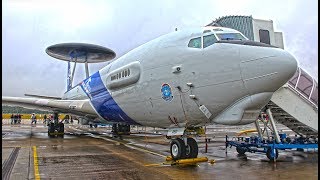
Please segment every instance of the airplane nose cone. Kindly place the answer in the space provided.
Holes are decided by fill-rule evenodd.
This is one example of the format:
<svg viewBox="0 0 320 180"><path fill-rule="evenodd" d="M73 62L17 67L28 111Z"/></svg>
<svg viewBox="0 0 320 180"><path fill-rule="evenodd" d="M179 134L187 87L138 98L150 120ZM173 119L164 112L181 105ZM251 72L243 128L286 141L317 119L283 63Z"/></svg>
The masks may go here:
<svg viewBox="0 0 320 180"><path fill-rule="evenodd" d="M271 68L277 69L277 74L278 72L277 78L280 84L281 83L286 83L295 73L298 67L296 59L289 53L283 50L277 57L278 61L274 62L270 68L273 69Z"/></svg>
<svg viewBox="0 0 320 180"><path fill-rule="evenodd" d="M295 58L290 54L284 50L277 48L272 48L260 53L255 55L255 56L248 60L242 60L241 62L242 76L244 83L250 94L254 94L262 92L274 92L282 86L293 76L297 69L297 62Z"/></svg>

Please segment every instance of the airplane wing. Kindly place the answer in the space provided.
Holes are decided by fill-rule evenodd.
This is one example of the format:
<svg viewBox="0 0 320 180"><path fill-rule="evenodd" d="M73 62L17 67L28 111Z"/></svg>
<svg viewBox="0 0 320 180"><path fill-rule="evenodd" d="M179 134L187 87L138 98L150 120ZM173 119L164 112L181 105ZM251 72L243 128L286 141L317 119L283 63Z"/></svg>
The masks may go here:
<svg viewBox="0 0 320 180"><path fill-rule="evenodd" d="M29 94L23 94L26 96L39 98L50 99L56 99L60 100L63 99L59 97L47 96L41 95Z"/></svg>
<svg viewBox="0 0 320 180"><path fill-rule="evenodd" d="M91 117L93 118L98 116L97 115L89 102L89 99L83 100L63 100L53 99L35 98L13 97L2 97L2 104L5 105L19 106L22 107L36 109L53 111L57 111L61 113L70 113L75 115Z"/></svg>

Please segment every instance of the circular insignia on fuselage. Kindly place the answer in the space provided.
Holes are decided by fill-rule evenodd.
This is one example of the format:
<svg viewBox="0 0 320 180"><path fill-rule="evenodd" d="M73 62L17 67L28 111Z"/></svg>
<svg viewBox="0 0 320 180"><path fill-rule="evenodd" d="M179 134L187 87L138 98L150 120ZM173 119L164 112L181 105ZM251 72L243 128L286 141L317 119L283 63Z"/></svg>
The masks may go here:
<svg viewBox="0 0 320 180"><path fill-rule="evenodd" d="M174 98L173 97L170 85L168 84L163 84L161 88L162 98L166 101L170 101Z"/></svg>

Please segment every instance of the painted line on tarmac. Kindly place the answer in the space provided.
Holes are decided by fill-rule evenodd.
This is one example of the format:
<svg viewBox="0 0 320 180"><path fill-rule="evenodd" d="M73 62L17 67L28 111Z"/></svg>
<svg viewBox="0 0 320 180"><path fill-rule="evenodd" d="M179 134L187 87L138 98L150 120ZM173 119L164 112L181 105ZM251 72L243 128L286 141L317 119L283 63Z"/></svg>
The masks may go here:
<svg viewBox="0 0 320 180"><path fill-rule="evenodd" d="M3 133L2 135L2 139L3 138L8 134L10 133Z"/></svg>
<svg viewBox="0 0 320 180"><path fill-rule="evenodd" d="M38 158L36 148L36 146L33 146L33 150L34 164L34 172L35 180L40 180L39 168L38 165L39 165L38 162Z"/></svg>
<svg viewBox="0 0 320 180"><path fill-rule="evenodd" d="M168 157L166 156L161 154L145 149L144 149L132 144L121 142L116 140L108 139L110 138L101 137L96 135L90 134L89 136L96 138L99 138L110 142L117 143L121 144L134 149L144 152L148 153L162 157ZM85 132L82 130L71 127L70 128L70 129L74 129L75 130Z"/></svg>
<svg viewBox="0 0 320 180"><path fill-rule="evenodd" d="M19 147L15 147L9 156L7 160L6 159L2 166L2 179L6 180L10 179L10 176L14 166L20 149Z"/></svg>
<svg viewBox="0 0 320 180"><path fill-rule="evenodd" d="M138 147L138 146L131 144L118 141L107 138L94 135L90 135L91 137L98 138L108 141L121 144L133 149L134 149L144 152L148 153L162 157L166 157L166 156L152 151Z"/></svg>
<svg viewBox="0 0 320 180"><path fill-rule="evenodd" d="M30 146L2 146L2 148L30 148Z"/></svg>
<svg viewBox="0 0 320 180"><path fill-rule="evenodd" d="M134 149L139 150L143 152L145 152L155 155L162 157L168 157L166 156L161 154L148 150L141 148L135 145L131 145L125 144L123 145L130 147Z"/></svg>

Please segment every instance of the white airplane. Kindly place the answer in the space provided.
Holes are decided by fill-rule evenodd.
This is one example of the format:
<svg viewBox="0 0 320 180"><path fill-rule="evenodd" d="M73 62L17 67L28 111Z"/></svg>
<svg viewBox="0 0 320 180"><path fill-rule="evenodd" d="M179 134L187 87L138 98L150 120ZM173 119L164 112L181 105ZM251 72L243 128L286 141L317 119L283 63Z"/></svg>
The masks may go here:
<svg viewBox="0 0 320 180"><path fill-rule="evenodd" d="M289 80L297 70L297 62L294 57L284 50L267 44L251 41L238 31L222 27L201 27L175 31L157 38L134 49L123 56L113 61L72 88L69 87L61 99L41 97L26 98L18 97L2 97L2 103L51 110L55 112L70 113L80 116L88 121L108 123L115 123L118 130L128 125L139 125L165 128L169 130L167 136L171 139L170 151L173 159L194 158L198 156L198 146L196 141L188 135L189 130L209 124L242 125L255 122L262 108L270 101L272 94ZM49 55L63 60L78 57L78 62L83 63L98 62L114 58L116 54L111 50L100 46L76 43L66 43L48 47L46 51Z"/></svg>

